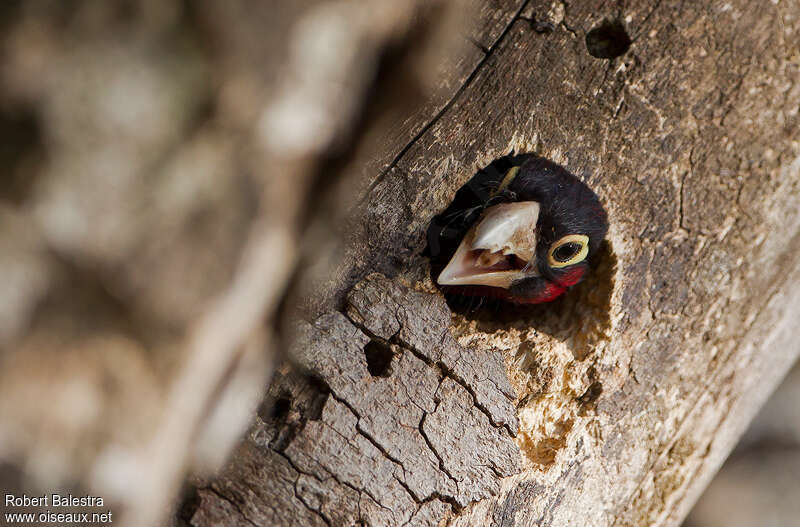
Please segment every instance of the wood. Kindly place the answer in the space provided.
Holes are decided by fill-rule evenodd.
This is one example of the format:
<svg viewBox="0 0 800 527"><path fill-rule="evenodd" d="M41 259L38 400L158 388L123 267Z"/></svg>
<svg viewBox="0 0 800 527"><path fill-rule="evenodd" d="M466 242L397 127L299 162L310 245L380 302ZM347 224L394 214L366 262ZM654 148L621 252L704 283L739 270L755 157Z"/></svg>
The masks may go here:
<svg viewBox="0 0 800 527"><path fill-rule="evenodd" d="M0 478L13 492L67 490L104 495L123 525L153 525L169 515L186 473L192 473L171 522L179 525L678 526L770 392L800 352L794 333L800 310L800 5L796 0L760 3L735 0L704 5L666 0L619 2L403 0L193 3L143 1L118 5L87 0L65 12L52 3L25 2L0 14L4 30L0 123L9 175L0 195L0 290L8 300L0 309ZM611 229L592 276L562 299L545 306L469 312L453 311L431 281L424 251L427 225L477 169L512 150L536 152L565 166L592 186L608 209ZM622 28L631 46L620 57L598 59L587 50L587 34L602 26ZM594 55L610 55L626 38L589 38Z"/></svg>
<svg viewBox="0 0 800 527"><path fill-rule="evenodd" d="M223 477L199 489L191 524L207 526L219 511L236 510L252 524L566 526L679 525L744 428L799 353L791 325L800 313L800 213L800 147L797 140L799 91L797 2L757 5L739 1L708 6L662 1L630 5L522 2L507 9L514 16L442 113L426 121L419 137L394 143L398 156L381 171L374 171L349 227L345 254L332 281L314 284L316 318L302 330L295 357L309 377L288 372L272 386L270 400ZM447 329L447 307L430 281L423 252L426 225L476 169L510 150L533 151L562 163L591 184L610 211L611 230L606 255L593 277L562 300L541 308L453 316ZM605 19L619 19L633 41L628 52L614 60L596 59L586 51L585 35ZM390 370L375 378L366 371L371 342L392 354ZM514 390L518 421L505 418L509 391L495 373L502 361ZM515 432L522 465L513 464L506 431ZM551 22L553 31L538 32L530 21ZM468 372L494 379L476 386ZM281 476L270 477L269 465L281 465ZM284 400L285 414L271 408L275 400Z"/></svg>

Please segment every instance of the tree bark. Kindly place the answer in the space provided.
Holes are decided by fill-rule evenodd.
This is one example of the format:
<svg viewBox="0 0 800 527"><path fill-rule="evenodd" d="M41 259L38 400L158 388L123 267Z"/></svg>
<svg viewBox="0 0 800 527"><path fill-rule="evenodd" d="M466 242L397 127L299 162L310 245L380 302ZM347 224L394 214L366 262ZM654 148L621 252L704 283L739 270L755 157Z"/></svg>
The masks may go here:
<svg viewBox="0 0 800 527"><path fill-rule="evenodd" d="M793 334L800 307L800 146L797 141L800 91L798 3L728 2L706 6L666 1L588 4L526 1L493 5L491 19L505 21L497 34L473 40L482 55L468 74L452 70L449 78L460 79L439 111L411 117L386 144L379 163L350 165L369 174L349 226L345 251L332 280L311 282L310 321L301 325L294 348L299 370L287 369L270 389L271 396L222 477L199 487L189 523L200 526L235 517L241 524L310 525L645 525L678 525L756 412L800 352ZM611 231L601 267L563 300L535 309L507 309L491 314L453 315L431 282L423 252L427 224L476 170L510 150L535 152L565 165L595 188L610 212ZM630 49L616 59L596 58L587 51L587 33L616 20L630 38Z"/></svg>
<svg viewBox="0 0 800 527"><path fill-rule="evenodd" d="M132 13L87 0L68 14L34 2L5 19L1 133L12 138L30 127L32 139L0 196L5 260L0 265L12 298L0 315L0 476L5 483L21 473L42 490L65 484L105 495L124 511L129 525L151 525L166 511L187 469L195 473L174 522L183 525L678 526L753 416L800 352L793 333L800 310L800 62L800 5L797 1L692 3L663 0L588 3L526 0L476 2L438 1L232 3L226 10L209 1L166 10L136 1ZM565 166L595 189L609 212L610 233L592 277L552 304L455 313L431 282L425 250L425 229L475 171L510 151L538 153ZM247 423L250 429L218 477L210 477ZM251 412L266 384L269 392L257 412ZM457 51L448 37L455 33L466 46Z"/></svg>

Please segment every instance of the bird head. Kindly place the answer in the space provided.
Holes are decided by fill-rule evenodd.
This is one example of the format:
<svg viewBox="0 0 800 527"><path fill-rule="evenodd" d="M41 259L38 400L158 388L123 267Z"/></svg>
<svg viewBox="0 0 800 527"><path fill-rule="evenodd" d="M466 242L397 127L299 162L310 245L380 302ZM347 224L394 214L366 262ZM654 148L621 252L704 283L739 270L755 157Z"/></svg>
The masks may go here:
<svg viewBox="0 0 800 527"><path fill-rule="evenodd" d="M552 301L585 278L589 270L588 258L597 250L608 230L607 215L595 193L579 179L560 166L546 159L528 154L511 157L511 167L494 180L489 188L475 194L475 202L465 211L458 232L462 238L436 280L439 285L454 293L491 296L521 304L532 304Z"/></svg>

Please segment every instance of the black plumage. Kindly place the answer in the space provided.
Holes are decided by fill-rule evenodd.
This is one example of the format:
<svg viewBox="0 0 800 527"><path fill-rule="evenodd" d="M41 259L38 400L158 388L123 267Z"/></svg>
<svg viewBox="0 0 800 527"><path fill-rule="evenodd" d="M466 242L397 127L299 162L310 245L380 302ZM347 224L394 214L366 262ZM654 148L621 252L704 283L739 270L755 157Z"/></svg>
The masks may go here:
<svg viewBox="0 0 800 527"><path fill-rule="evenodd" d="M532 154L511 155L499 159L478 172L468 183L457 192L454 200L446 210L433 218L428 231L428 251L431 258L433 277L437 277L451 259L470 228L478 222L484 212L499 203L525 202L536 201L540 208L536 229L535 261L525 263L525 269L534 271L538 276L525 276L513 282L507 289L480 286L474 287L445 287L446 291L463 294L492 296L518 303L538 303L552 300L583 279L588 271L588 258L597 251L608 230L607 215L596 194L578 178L556 163ZM571 235L588 237L588 252L579 262L561 267L554 266L576 252L582 243L563 243L564 238ZM519 167L515 174L510 170ZM560 241L558 248L552 245Z"/></svg>

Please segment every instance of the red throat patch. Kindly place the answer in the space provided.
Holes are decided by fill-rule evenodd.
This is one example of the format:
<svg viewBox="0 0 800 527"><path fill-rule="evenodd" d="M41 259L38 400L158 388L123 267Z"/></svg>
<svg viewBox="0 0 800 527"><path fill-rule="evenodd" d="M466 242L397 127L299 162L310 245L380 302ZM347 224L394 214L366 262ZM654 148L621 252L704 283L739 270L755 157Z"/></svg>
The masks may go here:
<svg viewBox="0 0 800 527"><path fill-rule="evenodd" d="M549 282L545 288L537 295L532 297L510 297L509 300L515 303L522 304L535 304L544 303L552 301L563 294L567 288L553 282Z"/></svg>
<svg viewBox="0 0 800 527"><path fill-rule="evenodd" d="M574 285L581 281L587 269L583 266L578 266L566 272L559 280L559 284L564 287L569 287Z"/></svg>

